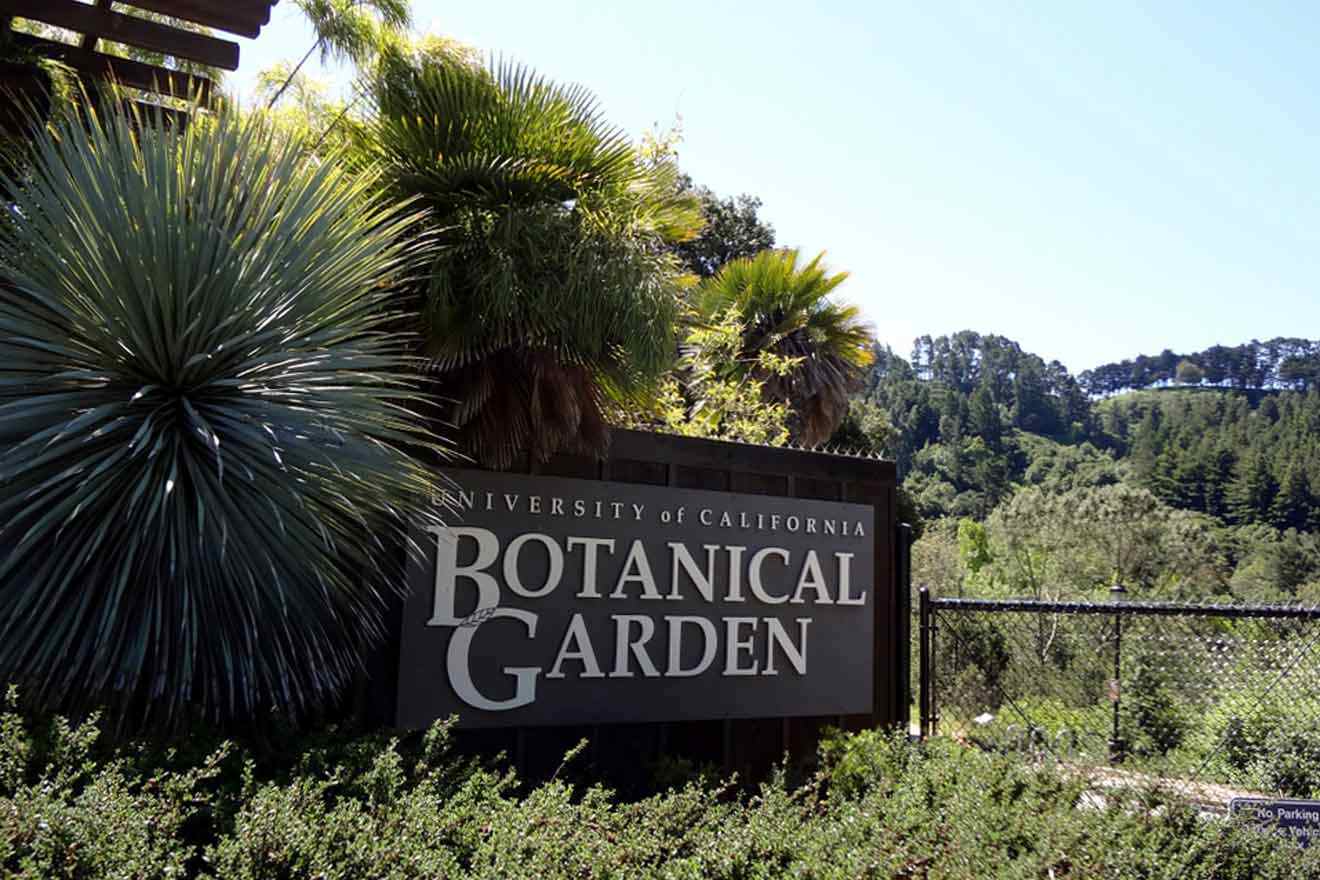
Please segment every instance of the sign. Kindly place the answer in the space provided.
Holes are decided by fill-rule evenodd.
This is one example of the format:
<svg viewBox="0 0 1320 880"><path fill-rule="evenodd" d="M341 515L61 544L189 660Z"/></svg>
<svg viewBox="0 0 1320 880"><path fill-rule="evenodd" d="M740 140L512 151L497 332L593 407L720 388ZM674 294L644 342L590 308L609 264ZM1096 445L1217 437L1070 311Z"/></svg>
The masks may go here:
<svg viewBox="0 0 1320 880"><path fill-rule="evenodd" d="M1308 800L1277 800L1254 798L1235 798L1230 801L1230 815L1243 814L1248 822L1262 830L1271 832L1292 839L1303 847L1309 847L1314 836L1320 835L1320 801Z"/></svg>
<svg viewBox="0 0 1320 880"><path fill-rule="evenodd" d="M411 566L401 632L397 724L415 728L456 713L461 726L477 727L857 714L872 712L875 602L874 508L864 505L477 471L456 471L446 525L418 535L428 554L424 565Z"/></svg>

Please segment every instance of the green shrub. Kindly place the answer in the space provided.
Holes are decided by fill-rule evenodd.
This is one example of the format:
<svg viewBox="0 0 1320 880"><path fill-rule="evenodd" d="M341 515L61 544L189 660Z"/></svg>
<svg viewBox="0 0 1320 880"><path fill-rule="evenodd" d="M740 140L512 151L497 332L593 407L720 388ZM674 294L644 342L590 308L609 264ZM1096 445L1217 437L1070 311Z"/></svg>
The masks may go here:
<svg viewBox="0 0 1320 880"><path fill-rule="evenodd" d="M1150 662L1140 662L1122 692L1123 735L1130 740L1127 747L1139 754L1164 756L1182 744L1191 726L1191 721L1187 715L1189 707L1180 701L1170 685L1169 674Z"/></svg>
<svg viewBox="0 0 1320 880"><path fill-rule="evenodd" d="M1320 698L1279 688L1264 692L1244 690L1230 692L1211 705L1183 750L1193 761L1208 761L1207 775L1234 784L1255 787L1289 796L1306 797L1313 791L1320 792Z"/></svg>
<svg viewBox="0 0 1320 880"><path fill-rule="evenodd" d="M1107 788L1103 803L1086 800L1087 780L943 741L912 745L901 732L834 735L822 744L819 776L795 788L779 773L750 792L695 781L631 803L600 786L520 782L512 773L453 755L447 725L439 724L423 735L351 737L331 731L271 756L223 746L192 762L175 752L101 743L94 723L26 721L11 709L0 720L0 876L23 878L140 878L201 877L240 880L448 877L631 878L923 877L932 880L983 878L1182 878L1186 880L1278 880L1320 873L1320 851L1301 854L1289 842L1222 821L1208 821L1180 803Z"/></svg>
<svg viewBox="0 0 1320 880"><path fill-rule="evenodd" d="M99 732L95 718L76 725L60 717L43 724L26 723L16 710L16 693L11 689L0 717L0 876L25 878L184 877L198 873L196 838L208 834L208 792L229 752L224 746L192 766L175 770L134 770L130 758L97 759Z"/></svg>
<svg viewBox="0 0 1320 880"><path fill-rule="evenodd" d="M875 788L893 784L907 768L909 763L917 754L903 736L874 729L846 736L836 731L827 732L819 747L821 771L831 793L846 798L855 797Z"/></svg>
<svg viewBox="0 0 1320 880"><path fill-rule="evenodd" d="M1254 767L1263 785L1269 790L1291 797L1310 798L1320 794L1320 725L1313 723L1309 729L1275 729L1267 736L1261 753L1255 758Z"/></svg>

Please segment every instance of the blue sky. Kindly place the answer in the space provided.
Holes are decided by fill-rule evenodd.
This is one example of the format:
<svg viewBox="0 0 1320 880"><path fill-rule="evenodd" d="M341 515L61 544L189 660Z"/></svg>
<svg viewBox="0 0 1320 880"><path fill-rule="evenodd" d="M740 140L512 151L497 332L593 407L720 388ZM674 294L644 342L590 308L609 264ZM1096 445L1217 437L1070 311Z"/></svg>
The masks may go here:
<svg viewBox="0 0 1320 880"><path fill-rule="evenodd" d="M723 194L754 193L783 245L826 251L829 265L852 273L839 294L861 306L880 339L907 356L914 336L969 329L1003 334L1075 370L1168 347L1181 352L1279 335L1320 337L1320 102L1320 14L1306 4L1154 3L933 4L869 2L528 2L521 0L451 3L414 0L416 26L528 63L547 76L592 87L611 121L634 134L682 118L681 165L698 181ZM281 58L299 58L313 39L292 5L280 3L258 41L243 41L242 66L229 85L243 93L256 71Z"/></svg>

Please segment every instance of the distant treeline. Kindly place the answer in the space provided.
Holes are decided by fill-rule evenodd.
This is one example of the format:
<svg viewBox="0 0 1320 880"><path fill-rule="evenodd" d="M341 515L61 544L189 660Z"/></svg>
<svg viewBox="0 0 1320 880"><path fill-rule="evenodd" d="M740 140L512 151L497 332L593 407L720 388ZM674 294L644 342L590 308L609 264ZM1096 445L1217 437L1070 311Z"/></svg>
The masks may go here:
<svg viewBox="0 0 1320 880"><path fill-rule="evenodd" d="M1255 341L1232 347L1217 345L1200 352L1179 355L1168 349L1155 356L1145 355L1115 363L1105 364L1081 373L1077 380L1090 395L1099 396L1172 384L1201 385L1239 389L1282 389L1305 390L1320 384L1320 341L1297 338L1278 337L1264 342ZM918 340L919 351L923 340Z"/></svg>
<svg viewBox="0 0 1320 880"><path fill-rule="evenodd" d="M1144 356L1073 375L1059 362L1041 359L1006 337L963 331L950 336L917 338L910 362L882 346L844 425L834 438L838 444L881 452L897 461L909 499L924 517L983 517L1025 485L1051 493L1122 483L1150 491L1170 506L1211 515L1222 523L1314 531L1320 529L1320 342L1283 338L1183 355ZM1196 391L1155 390L1175 383Z"/></svg>
<svg viewBox="0 0 1320 880"><path fill-rule="evenodd" d="M1069 441L1083 440L1093 424L1092 402L1076 378L1058 361L1046 362L1006 337L963 330L951 336L917 338L910 363L886 347L877 347L874 362L859 396L861 400L879 407L887 416L889 430L884 439L887 453L898 460L901 472L907 470L916 454L931 443L975 436L996 447L1006 432L1015 429Z"/></svg>

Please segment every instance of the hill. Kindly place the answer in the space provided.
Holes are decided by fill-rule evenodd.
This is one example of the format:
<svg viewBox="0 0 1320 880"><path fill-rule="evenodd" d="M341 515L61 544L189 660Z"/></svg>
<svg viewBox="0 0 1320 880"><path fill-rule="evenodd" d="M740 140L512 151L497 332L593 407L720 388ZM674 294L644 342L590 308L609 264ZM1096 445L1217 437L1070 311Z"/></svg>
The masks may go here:
<svg viewBox="0 0 1320 880"><path fill-rule="evenodd" d="M1284 338L1181 355L1144 356L1073 375L1057 361L1048 362L1005 337L965 331L950 336L918 338L910 361L881 346L835 443L882 452L897 461L907 494L922 518L959 517L983 518L1021 487L1038 486L1050 492L1121 483L1148 490L1170 506L1209 515L1224 524L1258 524L1307 532L1320 528L1320 369L1320 343Z"/></svg>

